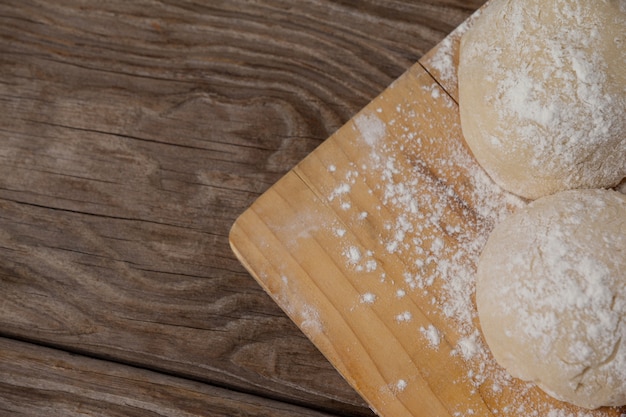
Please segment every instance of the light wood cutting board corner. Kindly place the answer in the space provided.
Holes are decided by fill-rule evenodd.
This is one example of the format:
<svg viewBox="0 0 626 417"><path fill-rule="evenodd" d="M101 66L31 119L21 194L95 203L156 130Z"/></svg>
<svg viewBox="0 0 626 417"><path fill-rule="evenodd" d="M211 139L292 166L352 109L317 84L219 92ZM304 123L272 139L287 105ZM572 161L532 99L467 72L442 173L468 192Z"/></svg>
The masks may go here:
<svg viewBox="0 0 626 417"><path fill-rule="evenodd" d="M464 146L458 116L456 74L459 39L472 22L472 17L412 67L259 198L234 224L228 238L233 251L248 271L381 417L429 417L553 415L561 417L620 416L619 410L598 410L587 414L551 399L533 386L511 379L492 359L481 337L472 300L474 263L493 224L510 210L511 199L490 181Z"/></svg>

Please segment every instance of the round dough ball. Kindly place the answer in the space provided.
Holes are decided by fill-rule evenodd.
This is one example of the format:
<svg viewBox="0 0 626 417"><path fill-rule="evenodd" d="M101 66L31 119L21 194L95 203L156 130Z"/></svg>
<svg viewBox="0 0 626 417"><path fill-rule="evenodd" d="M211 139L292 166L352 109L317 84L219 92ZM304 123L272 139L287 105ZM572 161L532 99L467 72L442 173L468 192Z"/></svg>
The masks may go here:
<svg viewBox="0 0 626 417"><path fill-rule="evenodd" d="M481 327L486 341L498 363L508 370L511 375L535 383L553 397L587 408L624 405L626 399L626 195L610 190L569 190L539 199L505 219L492 232L479 260L477 275L476 299Z"/></svg>
<svg viewBox="0 0 626 417"><path fill-rule="evenodd" d="M493 0L461 39L458 73L460 113L462 132L469 147L479 163L502 189L532 199L568 189L614 187L626 174L626 0Z"/></svg>

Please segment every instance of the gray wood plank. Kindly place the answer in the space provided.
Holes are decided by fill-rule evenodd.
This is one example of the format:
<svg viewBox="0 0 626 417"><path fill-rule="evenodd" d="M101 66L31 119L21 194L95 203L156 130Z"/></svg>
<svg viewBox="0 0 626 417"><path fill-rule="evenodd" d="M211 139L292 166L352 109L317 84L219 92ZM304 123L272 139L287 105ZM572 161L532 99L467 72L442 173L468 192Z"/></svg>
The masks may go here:
<svg viewBox="0 0 626 417"><path fill-rule="evenodd" d="M289 416L330 417L329 414L264 398L165 375L150 371L88 358L0 337L0 415L63 417L77 416L128 417L153 417L160 416L179 417L202 416L247 417L260 416L285 417Z"/></svg>

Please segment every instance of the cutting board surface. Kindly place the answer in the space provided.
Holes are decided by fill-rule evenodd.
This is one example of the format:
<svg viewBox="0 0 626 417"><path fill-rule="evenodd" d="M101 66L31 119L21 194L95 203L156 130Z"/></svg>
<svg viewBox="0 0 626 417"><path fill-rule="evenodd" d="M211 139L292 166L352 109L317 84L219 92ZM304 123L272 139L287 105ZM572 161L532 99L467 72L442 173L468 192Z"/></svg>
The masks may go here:
<svg viewBox="0 0 626 417"><path fill-rule="evenodd" d="M495 186L476 163L463 142L458 115L456 77L459 38L471 23L471 17L258 199L235 223L229 236L233 250L252 275L381 417L490 416L620 416L619 410L605 409L589 412L554 401L532 385L511 378L494 361L481 336L473 300L475 266L479 254L494 224L524 203Z"/></svg>

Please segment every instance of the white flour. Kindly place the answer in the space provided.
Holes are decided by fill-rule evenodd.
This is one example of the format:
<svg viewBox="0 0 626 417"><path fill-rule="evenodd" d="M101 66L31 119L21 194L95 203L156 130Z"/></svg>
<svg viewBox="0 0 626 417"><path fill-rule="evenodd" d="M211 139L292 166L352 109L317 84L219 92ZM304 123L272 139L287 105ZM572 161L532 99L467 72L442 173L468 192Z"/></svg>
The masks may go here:
<svg viewBox="0 0 626 417"><path fill-rule="evenodd" d="M432 324L425 328L420 326L420 331L424 336L427 339L429 347L434 348L438 348L441 341L441 334L435 326Z"/></svg>

